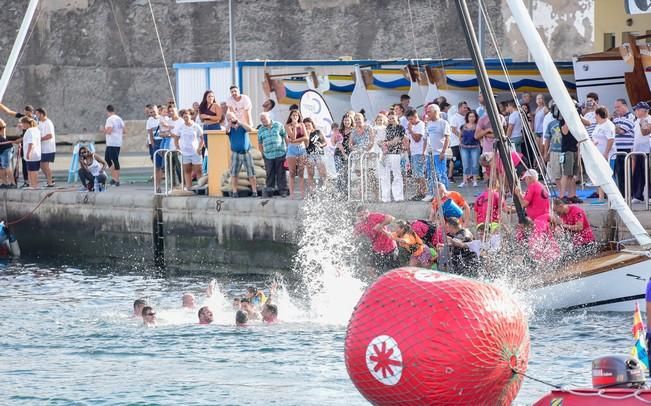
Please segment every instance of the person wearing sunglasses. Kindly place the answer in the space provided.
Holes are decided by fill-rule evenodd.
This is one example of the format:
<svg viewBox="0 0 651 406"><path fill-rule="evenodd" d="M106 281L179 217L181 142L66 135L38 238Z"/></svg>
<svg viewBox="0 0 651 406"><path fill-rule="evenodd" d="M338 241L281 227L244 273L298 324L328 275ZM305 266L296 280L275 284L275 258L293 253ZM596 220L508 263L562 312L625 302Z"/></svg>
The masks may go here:
<svg viewBox="0 0 651 406"><path fill-rule="evenodd" d="M154 310L151 306L145 306L142 310L143 325L147 327L155 327L157 323L156 322L156 314Z"/></svg>
<svg viewBox="0 0 651 406"><path fill-rule="evenodd" d="M91 192L96 191L94 188L96 181L103 188L105 185L107 178L105 170L108 166L106 162L102 157L95 153L90 152L86 147L80 147L79 152L79 167L78 174L84 188Z"/></svg>

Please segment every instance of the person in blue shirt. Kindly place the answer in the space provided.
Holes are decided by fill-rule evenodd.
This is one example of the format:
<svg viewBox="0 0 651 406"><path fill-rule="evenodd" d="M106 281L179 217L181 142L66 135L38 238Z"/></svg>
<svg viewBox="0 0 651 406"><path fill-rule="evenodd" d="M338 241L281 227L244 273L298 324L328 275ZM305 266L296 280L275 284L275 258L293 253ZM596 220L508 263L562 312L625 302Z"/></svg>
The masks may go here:
<svg viewBox="0 0 651 406"><path fill-rule="evenodd" d="M287 149L287 134L284 127L280 122L274 121L270 118L269 113L260 113L260 120L261 124L258 129L258 144L264 158L266 173L266 183L265 192L271 196L276 192L283 197L288 197L287 179L286 172L284 165Z"/></svg>
<svg viewBox="0 0 651 406"><path fill-rule="evenodd" d="M227 121L226 128L226 132L229 137L231 149L231 168L230 172L231 178L232 193L231 197L238 198L238 174L243 164L250 182L253 196L257 196L257 188L254 165L251 155L249 151L251 147L249 133L252 130L250 126L243 122L238 120L234 113L230 112L226 116Z"/></svg>

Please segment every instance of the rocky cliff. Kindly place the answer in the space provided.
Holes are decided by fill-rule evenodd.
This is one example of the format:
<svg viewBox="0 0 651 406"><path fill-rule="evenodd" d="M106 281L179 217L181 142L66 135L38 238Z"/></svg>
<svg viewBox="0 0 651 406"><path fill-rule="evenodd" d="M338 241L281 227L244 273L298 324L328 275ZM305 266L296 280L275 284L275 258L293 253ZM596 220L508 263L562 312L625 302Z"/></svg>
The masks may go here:
<svg viewBox="0 0 651 406"><path fill-rule="evenodd" d="M43 0L30 36L4 100L9 106L19 109L26 103L47 108L60 133L75 132L95 132L104 119L104 106L109 103L115 104L125 119L141 119L144 103L162 103L171 95L147 0ZM235 0L237 59L327 59L346 55L357 58L468 57L468 52L459 26L455 3L449 0L384 1L380 0ZM173 63L227 60L229 56L228 35L228 2L177 3L173 0L151 0L161 36L162 47L170 70ZM6 61L25 11L27 0L21 0L4 7L0 16L0 63ZM505 34L507 15L500 0L487 0L492 22L508 56L527 55L513 34ZM559 36L550 36L549 41L556 41ZM567 52L560 54L567 60ZM175 76L171 70L172 85Z"/></svg>

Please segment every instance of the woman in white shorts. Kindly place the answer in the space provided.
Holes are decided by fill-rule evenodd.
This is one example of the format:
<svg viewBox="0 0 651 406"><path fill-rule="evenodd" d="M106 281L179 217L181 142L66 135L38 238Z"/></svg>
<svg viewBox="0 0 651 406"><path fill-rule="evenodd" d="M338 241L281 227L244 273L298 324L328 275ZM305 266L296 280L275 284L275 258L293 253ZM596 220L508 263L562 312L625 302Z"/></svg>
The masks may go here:
<svg viewBox="0 0 651 406"><path fill-rule="evenodd" d="M176 128L177 134L174 136L177 150L181 151L184 176L185 189L188 190L192 187L192 179L194 173L198 179L201 175L201 166L202 160L201 155L201 151L204 145L202 134L202 128L191 119L194 113L192 109L187 109L179 112L184 122Z"/></svg>

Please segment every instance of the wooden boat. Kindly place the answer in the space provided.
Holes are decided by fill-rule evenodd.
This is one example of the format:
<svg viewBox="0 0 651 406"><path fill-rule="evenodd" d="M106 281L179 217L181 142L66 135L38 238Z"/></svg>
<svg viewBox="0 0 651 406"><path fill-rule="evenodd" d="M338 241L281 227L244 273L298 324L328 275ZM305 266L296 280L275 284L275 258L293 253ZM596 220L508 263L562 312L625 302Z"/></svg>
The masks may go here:
<svg viewBox="0 0 651 406"><path fill-rule="evenodd" d="M651 269L651 258L641 253L607 251L599 254L594 257L547 274L543 274L533 283L528 291L528 301L538 310L567 310L584 309L594 311L632 311L636 300L644 300L647 280Z"/></svg>
<svg viewBox="0 0 651 406"><path fill-rule="evenodd" d="M584 101L588 92L596 92L599 96L600 103L611 109L617 98L626 98L632 106L637 102L651 100L651 49L648 44L639 42L651 36L650 34L641 36L629 36L629 42L607 51L582 55L573 59L574 70L577 86L577 96L580 101Z"/></svg>
<svg viewBox="0 0 651 406"><path fill-rule="evenodd" d="M591 142L583 142L589 140L587 132L579 117L566 85L551 58L525 7L520 0L506 0L515 20L549 90L561 114L566 120L572 134L578 140L587 173L594 184L601 187L608 196L610 207L617 212L641 248L639 252L622 251L616 252L607 252L573 265L566 266L542 276L539 282L531 286L528 295L536 309L565 310L580 308L605 311L614 310L632 311L634 308L631 302L644 298L646 284L651 268L651 258L647 255L651 246L651 238L624 200L613 179L607 162ZM498 149L506 148L498 143Z"/></svg>
<svg viewBox="0 0 651 406"><path fill-rule="evenodd" d="M426 66L427 77L430 83L436 87L440 96L444 96L453 106L462 101L467 101L472 105L476 104L479 87L477 77L472 62L465 60L449 60L444 62L430 64ZM505 75L499 62L494 60L489 60L485 62L490 79L490 83L494 93L498 97L502 94L507 94L510 99L509 79L516 93L528 92L534 95L538 93L548 95L549 91L538 69L534 63L505 60L504 62L509 74L508 79ZM567 89L572 93L576 90L574 72L570 63L564 62L556 62L555 64Z"/></svg>

